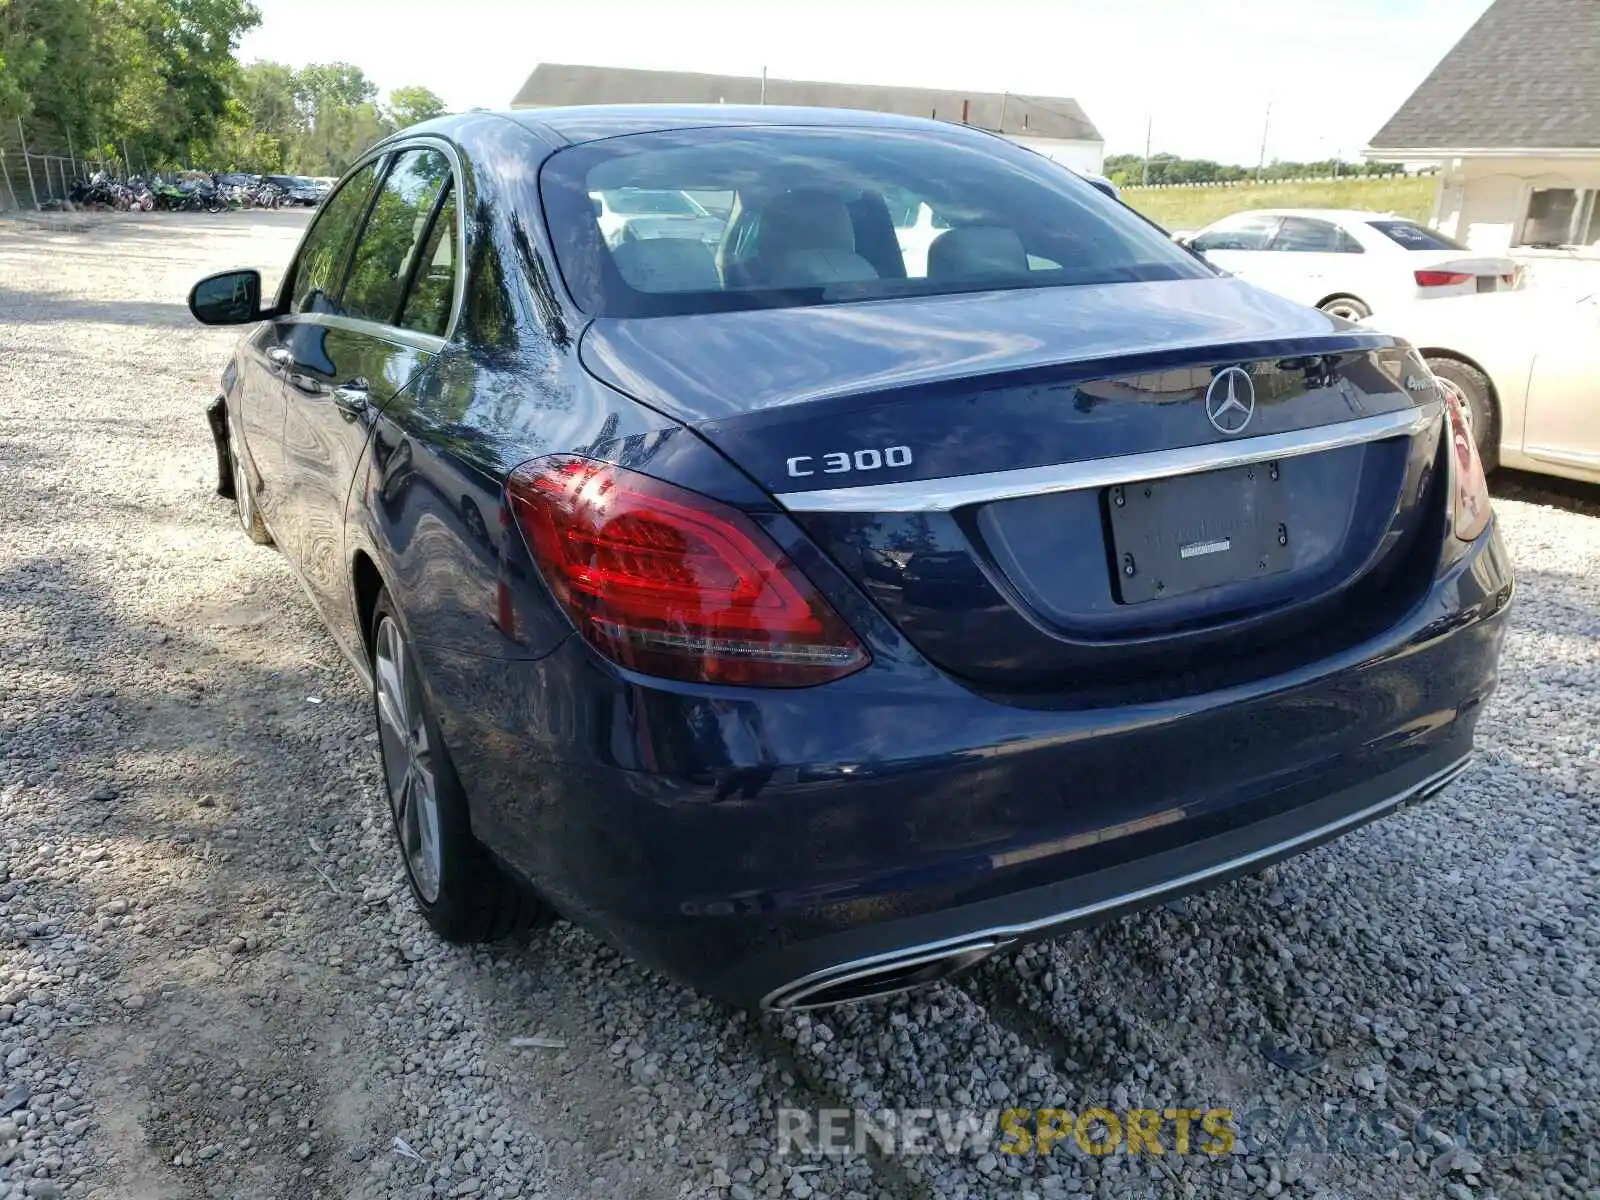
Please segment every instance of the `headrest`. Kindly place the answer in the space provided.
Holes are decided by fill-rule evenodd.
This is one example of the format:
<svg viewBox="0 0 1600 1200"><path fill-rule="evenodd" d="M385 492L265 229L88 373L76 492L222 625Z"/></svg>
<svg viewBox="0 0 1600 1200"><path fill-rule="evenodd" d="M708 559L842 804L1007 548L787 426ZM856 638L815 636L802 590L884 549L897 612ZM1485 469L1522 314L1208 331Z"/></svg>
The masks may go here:
<svg viewBox="0 0 1600 1200"><path fill-rule="evenodd" d="M852 252L856 249L853 222L844 202L830 193L803 189L784 193L770 200L761 212L758 236L758 255L771 261L796 250L839 250Z"/></svg>
<svg viewBox="0 0 1600 1200"><path fill-rule="evenodd" d="M613 261L626 283L636 290L655 293L719 290L722 286L711 248L698 240L687 238L659 237L623 242L612 251Z"/></svg>
<svg viewBox="0 0 1600 1200"><path fill-rule="evenodd" d="M1027 254L1019 237L1012 229L998 226L958 226L945 231L932 242L928 250L927 274L930 279L967 279L1026 274L1028 270Z"/></svg>

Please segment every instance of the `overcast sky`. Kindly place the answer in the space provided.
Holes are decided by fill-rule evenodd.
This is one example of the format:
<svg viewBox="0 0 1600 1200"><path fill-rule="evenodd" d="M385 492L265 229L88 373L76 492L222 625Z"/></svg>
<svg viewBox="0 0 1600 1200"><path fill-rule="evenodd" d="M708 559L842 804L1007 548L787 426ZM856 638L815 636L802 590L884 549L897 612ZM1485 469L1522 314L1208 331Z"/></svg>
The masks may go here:
<svg viewBox="0 0 1600 1200"><path fill-rule="evenodd" d="M1104 135L1108 153L1143 151L1147 116L1154 122L1154 150L1254 164L1270 102L1269 158L1353 157L1488 4L1489 0L919 0L586 0L258 0L264 21L243 40L242 57L291 63L346 61L361 67L383 89L419 83L441 95L452 108L505 108L538 61L753 74L765 67L775 77L1059 95L1077 98Z"/></svg>

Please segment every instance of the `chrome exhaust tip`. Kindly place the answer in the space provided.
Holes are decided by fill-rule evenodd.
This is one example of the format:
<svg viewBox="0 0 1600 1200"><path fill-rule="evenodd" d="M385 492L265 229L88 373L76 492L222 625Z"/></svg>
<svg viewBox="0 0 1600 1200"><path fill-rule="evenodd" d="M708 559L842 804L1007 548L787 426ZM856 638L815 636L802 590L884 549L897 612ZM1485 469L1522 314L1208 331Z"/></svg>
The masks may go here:
<svg viewBox="0 0 1600 1200"><path fill-rule="evenodd" d="M897 994L946 979L981 962L1009 943L1005 940L989 938L959 943L937 949L914 948L867 960L846 963L807 975L775 990L762 1001L762 1009L792 1011L823 1008Z"/></svg>
<svg viewBox="0 0 1600 1200"><path fill-rule="evenodd" d="M1453 783L1469 770L1473 763L1473 755L1467 755L1434 777L1426 781L1413 795L1410 799L1413 803L1433 797Z"/></svg>

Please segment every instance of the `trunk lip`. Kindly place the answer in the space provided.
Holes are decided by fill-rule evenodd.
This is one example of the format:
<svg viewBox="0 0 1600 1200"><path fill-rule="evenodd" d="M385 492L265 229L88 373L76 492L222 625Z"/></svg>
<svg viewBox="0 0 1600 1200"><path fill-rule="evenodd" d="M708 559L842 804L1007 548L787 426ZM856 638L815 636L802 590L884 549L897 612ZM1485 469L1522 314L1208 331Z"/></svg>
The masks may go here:
<svg viewBox="0 0 1600 1200"><path fill-rule="evenodd" d="M1385 349L1398 341L1381 328L1354 327L1233 278L1216 278L910 297L795 308L659 317L599 317L588 322L579 349L579 362L588 375L688 427L702 429L757 423L788 413L824 411L818 405L846 408L880 398L971 379L1020 377L1036 371L1094 373L1175 355L1246 355Z"/></svg>
<svg viewBox="0 0 1600 1200"><path fill-rule="evenodd" d="M790 512L858 513L923 513L946 512L973 505L1054 493L1091 489L1241 466L1257 462L1313 454L1397 437L1418 435L1439 419L1444 407L1438 399L1418 405L1355 419L1274 434L1046 466L931 479L775 494L775 499Z"/></svg>

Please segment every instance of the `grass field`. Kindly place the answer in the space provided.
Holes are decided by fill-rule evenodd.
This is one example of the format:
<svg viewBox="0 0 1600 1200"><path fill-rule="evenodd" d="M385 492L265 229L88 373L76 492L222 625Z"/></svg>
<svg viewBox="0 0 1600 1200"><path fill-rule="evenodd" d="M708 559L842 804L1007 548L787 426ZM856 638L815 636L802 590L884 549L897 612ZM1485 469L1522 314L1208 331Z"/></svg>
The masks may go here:
<svg viewBox="0 0 1600 1200"><path fill-rule="evenodd" d="M1168 230L1196 230L1236 211L1258 208L1297 207L1351 208L1386 212L1425 221L1431 210L1436 180L1431 176L1253 183L1198 188L1124 188L1121 195L1127 203Z"/></svg>

